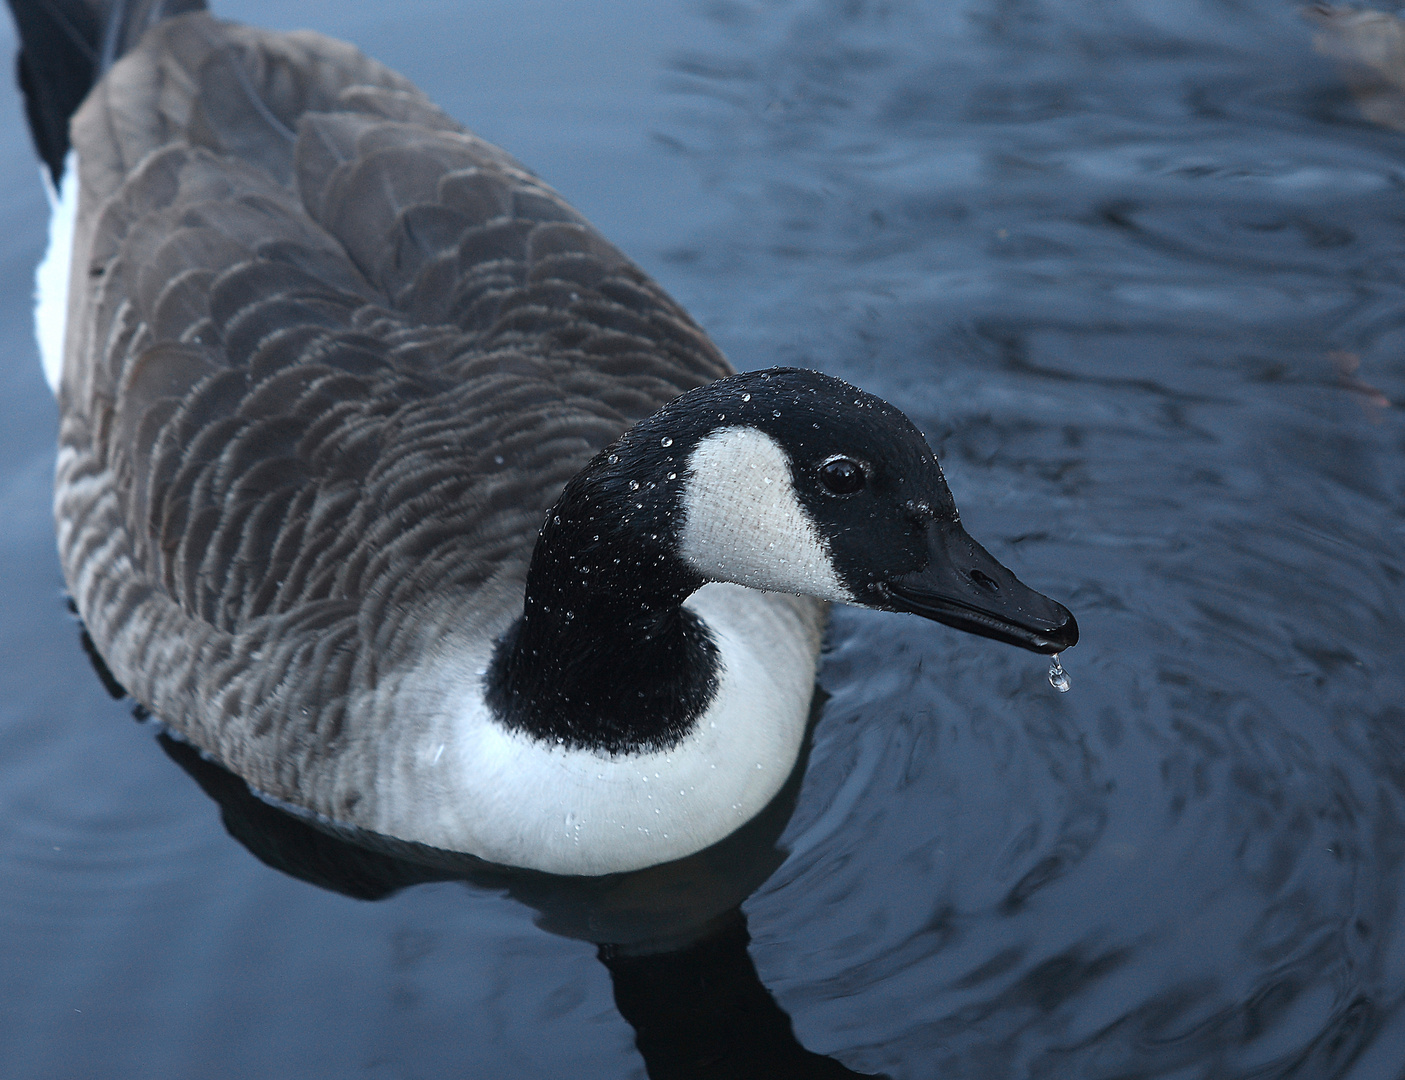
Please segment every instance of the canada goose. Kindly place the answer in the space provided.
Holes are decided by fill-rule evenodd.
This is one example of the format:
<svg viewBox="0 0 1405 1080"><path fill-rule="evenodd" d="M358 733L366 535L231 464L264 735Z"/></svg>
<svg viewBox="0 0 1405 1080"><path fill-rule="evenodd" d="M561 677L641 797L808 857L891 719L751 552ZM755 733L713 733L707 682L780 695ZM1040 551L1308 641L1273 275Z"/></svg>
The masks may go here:
<svg viewBox="0 0 1405 1080"><path fill-rule="evenodd" d="M327 823L551 873L597 875L673 860L715 843L758 812L787 778L806 728L826 601L908 612L1049 655L1076 643L1077 625L1066 608L1027 588L965 533L935 457L916 427L893 406L829 376L792 368L736 374L687 314L531 172L439 111L410 82L347 45L309 32L275 34L215 20L189 0L111 5L109 0L11 0L24 40L21 71L37 146L59 190L39 317L44 360L62 411L55 500L60 560L89 635L118 681L171 728L267 796Z"/></svg>

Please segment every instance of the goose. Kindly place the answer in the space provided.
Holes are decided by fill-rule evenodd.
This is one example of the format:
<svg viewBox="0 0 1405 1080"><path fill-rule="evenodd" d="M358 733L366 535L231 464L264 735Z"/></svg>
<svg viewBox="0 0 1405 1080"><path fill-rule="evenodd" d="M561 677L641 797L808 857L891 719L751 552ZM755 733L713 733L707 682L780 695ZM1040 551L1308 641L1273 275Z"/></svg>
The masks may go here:
<svg viewBox="0 0 1405 1080"><path fill-rule="evenodd" d="M309 32L274 33L218 20L193 1L11 0L22 35L21 76L36 144L53 186L54 217L36 315L43 359L61 414L54 503L62 571L87 633L115 678L170 730L273 802L327 828L562 875L605 875L665 863L714 845L762 810L788 777L805 737L828 604L910 613L1046 655L1075 645L1078 627L1068 609L1024 585L965 532L937 459L916 425L888 402L820 372L785 367L737 373L683 309L530 170L438 109L411 82L344 43Z"/></svg>

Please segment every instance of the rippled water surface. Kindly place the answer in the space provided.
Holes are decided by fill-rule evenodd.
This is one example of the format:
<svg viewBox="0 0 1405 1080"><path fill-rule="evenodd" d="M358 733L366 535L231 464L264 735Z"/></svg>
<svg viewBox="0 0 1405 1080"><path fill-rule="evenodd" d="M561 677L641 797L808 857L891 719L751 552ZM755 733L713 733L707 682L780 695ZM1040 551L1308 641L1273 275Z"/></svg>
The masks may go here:
<svg viewBox="0 0 1405 1080"><path fill-rule="evenodd" d="M924 3L800 0L577 4L539 0L349 6L241 1L216 10L268 26L308 25L350 39L412 77L453 114L536 168L681 300L741 368L803 363L856 381L909 411L939 451L968 529L1024 580L1075 609L1084 641L1065 657L1074 690L1055 695L1039 658L899 615L836 610L821 680L826 700L774 871L744 903L752 963L805 1047L857 1071L901 1078L1399 1078L1405 1071L1405 612L1405 137L1367 123L1293 4L1256 0L960 0ZM592 942L564 935L549 902L503 883L436 882L359 901L268 868L227 835L217 806L93 676L64 603L47 505L55 422L29 333L28 288L46 217L13 90L3 87L0 421L0 1074L13 1078L644 1077L646 1068Z"/></svg>

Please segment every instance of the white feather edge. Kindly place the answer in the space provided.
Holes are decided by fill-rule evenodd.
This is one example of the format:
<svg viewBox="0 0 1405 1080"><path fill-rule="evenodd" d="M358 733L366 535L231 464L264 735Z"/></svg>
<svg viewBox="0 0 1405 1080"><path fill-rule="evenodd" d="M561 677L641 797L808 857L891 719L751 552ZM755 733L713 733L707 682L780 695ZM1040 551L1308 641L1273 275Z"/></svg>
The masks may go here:
<svg viewBox="0 0 1405 1080"><path fill-rule="evenodd" d="M67 321L72 252L77 206L79 161L76 151L70 150L67 154L59 187L56 192L46 171L40 167L51 209L46 254L35 273L35 329L45 378L52 391L57 395L62 373Z"/></svg>

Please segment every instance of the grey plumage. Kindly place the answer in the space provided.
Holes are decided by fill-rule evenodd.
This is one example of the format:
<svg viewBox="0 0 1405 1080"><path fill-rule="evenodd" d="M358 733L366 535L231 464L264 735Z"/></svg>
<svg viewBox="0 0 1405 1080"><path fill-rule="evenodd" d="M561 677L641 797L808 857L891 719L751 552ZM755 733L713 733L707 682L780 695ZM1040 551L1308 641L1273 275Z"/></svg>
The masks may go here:
<svg viewBox="0 0 1405 1080"><path fill-rule="evenodd" d="M62 420L56 506L64 571L92 637L120 681L162 718L260 789L345 822L373 821L377 777L402 772L412 664L450 633L500 631L520 610L526 562L543 517L565 483L600 448L681 392L730 372L725 360L679 307L530 171L449 119L406 80L344 44L310 33L272 34L190 13L161 23L97 85L71 126L82 178L60 399Z"/></svg>

